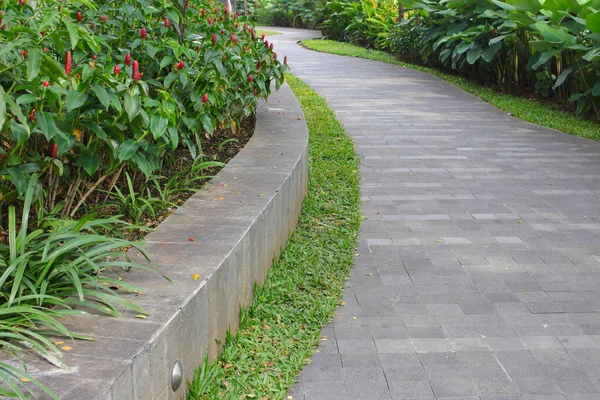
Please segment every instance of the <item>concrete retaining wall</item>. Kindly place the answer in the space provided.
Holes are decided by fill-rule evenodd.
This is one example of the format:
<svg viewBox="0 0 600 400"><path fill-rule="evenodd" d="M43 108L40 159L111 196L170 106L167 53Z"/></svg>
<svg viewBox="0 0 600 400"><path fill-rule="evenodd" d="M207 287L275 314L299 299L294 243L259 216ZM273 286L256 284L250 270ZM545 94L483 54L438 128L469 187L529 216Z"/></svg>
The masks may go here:
<svg viewBox="0 0 600 400"><path fill-rule="evenodd" d="M149 251L154 261L151 267L173 280L171 284L159 275L137 270L122 274L125 279L146 288L146 293L128 297L152 314L146 319L137 318L135 313L126 310L121 318L98 316L74 318L66 322L71 331L94 336L95 342L66 342L72 349L64 354L64 362L71 367L71 371L61 371L44 362L30 361L30 371L55 391L61 399L143 400L156 399L178 399L185 394L186 380L190 380L206 354L213 358L218 352L217 340L224 340L227 330L235 331L238 327L240 307L251 304L253 282L262 283L271 264L295 226L308 181L307 152L308 133L302 112L289 87L285 86L271 96L268 104L261 104L258 109L256 131L250 142L211 182L206 189L196 194L147 237ZM171 368L178 359L182 363L184 372L183 383L177 392L170 389ZM130 254L134 261L144 261L134 249Z"/></svg>

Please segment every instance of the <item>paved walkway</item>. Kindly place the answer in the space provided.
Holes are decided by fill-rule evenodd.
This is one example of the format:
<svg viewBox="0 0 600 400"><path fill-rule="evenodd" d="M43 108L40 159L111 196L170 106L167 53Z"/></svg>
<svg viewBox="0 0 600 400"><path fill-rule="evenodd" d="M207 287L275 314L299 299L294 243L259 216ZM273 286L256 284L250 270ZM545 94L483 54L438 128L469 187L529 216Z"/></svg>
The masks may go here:
<svg viewBox="0 0 600 400"><path fill-rule="evenodd" d="M325 98L356 143L361 162L363 211L366 217L361 228L359 254L343 302L332 323L322 331L326 338L290 394L295 400L379 399L600 400L600 144L521 122L435 77L387 64L308 51L294 43L314 33L287 29L284 35L270 38L280 56L288 55L293 72Z"/></svg>

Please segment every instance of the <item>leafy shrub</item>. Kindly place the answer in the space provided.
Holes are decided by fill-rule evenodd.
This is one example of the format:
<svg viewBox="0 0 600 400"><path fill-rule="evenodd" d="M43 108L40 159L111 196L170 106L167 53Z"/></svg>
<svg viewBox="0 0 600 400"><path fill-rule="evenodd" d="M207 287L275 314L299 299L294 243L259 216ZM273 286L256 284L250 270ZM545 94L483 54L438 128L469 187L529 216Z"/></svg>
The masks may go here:
<svg viewBox="0 0 600 400"><path fill-rule="evenodd" d="M494 83L507 90L518 88L550 95L560 102L575 101L579 114L592 109L599 117L598 106L600 98L600 15L597 11L600 6L599 0L553 0L549 1L533 0L476 0L454 1L411 0L403 2L422 23L422 38L417 45L422 61L469 76L485 83ZM548 88L548 79L552 79L552 86Z"/></svg>
<svg viewBox="0 0 600 400"><path fill-rule="evenodd" d="M362 0L358 1L344 0L336 0L328 2L327 6L329 13L328 18L323 24L323 33L327 38L335 40L342 40L365 46L370 45L380 49L386 49L388 44L388 36L392 26L397 20L398 10L392 0Z"/></svg>
<svg viewBox="0 0 600 400"><path fill-rule="evenodd" d="M166 154L183 145L195 155L201 152L198 137L205 132L210 135L218 127L236 128L242 116L251 114L258 99L270 94L270 82L282 83L285 66L279 63L273 50L255 35L247 20L210 1L167 0L102 0L94 3L80 2L39 1L35 10L16 1L8 4L2 16L0 63L0 135L2 142L0 149L0 197L5 204L23 196L32 173L39 173L46 209L52 209L58 200L63 199L63 215L74 215L89 195L105 181L116 180L123 170L138 171L149 177L159 169Z"/></svg>
<svg viewBox="0 0 600 400"><path fill-rule="evenodd" d="M323 12L326 4L326 0L257 0L254 17L257 22L262 25L275 26L305 28L317 28L322 22L324 18Z"/></svg>
<svg viewBox="0 0 600 400"><path fill-rule="evenodd" d="M420 26L421 22L419 18L413 18L403 23L397 24L391 30L387 39L388 45L388 50L393 53L401 56L404 61L412 63L417 63L421 61L419 49L419 43L421 40L423 35L423 31Z"/></svg>

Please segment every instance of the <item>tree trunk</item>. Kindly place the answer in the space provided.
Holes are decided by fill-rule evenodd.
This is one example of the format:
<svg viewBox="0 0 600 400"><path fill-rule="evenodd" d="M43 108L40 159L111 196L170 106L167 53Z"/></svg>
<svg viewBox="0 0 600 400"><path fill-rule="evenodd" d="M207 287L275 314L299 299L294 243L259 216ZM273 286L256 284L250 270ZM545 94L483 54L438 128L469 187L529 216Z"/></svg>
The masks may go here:
<svg viewBox="0 0 600 400"><path fill-rule="evenodd" d="M405 12L403 4L400 1L398 4L398 20L399 22L403 20L404 18L404 14Z"/></svg>

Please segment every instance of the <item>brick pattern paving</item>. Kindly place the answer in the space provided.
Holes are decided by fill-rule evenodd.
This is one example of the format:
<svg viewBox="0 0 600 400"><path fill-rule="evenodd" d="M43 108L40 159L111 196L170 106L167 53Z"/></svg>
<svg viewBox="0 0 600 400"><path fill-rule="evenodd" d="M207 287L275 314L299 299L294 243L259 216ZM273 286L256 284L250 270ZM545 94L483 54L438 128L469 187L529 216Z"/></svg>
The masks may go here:
<svg viewBox="0 0 600 400"><path fill-rule="evenodd" d="M294 42L312 33L285 29L285 35L271 38L280 54L289 56L293 72L325 98L354 140L361 159L363 220L356 263L344 296L345 303L322 333L326 338L290 393L294 399L323 400L451 399L456 400L599 400L600 390L600 144L521 122L435 77L383 63L317 53L302 48Z"/></svg>

